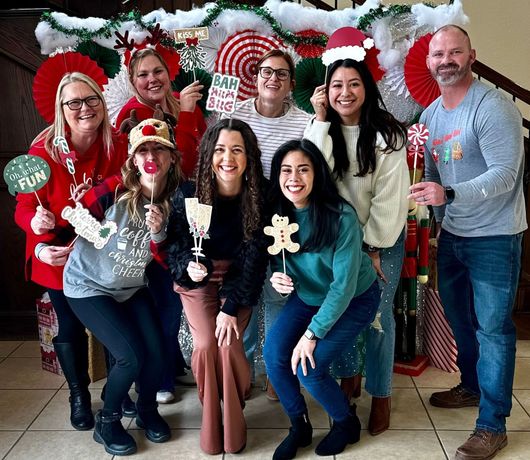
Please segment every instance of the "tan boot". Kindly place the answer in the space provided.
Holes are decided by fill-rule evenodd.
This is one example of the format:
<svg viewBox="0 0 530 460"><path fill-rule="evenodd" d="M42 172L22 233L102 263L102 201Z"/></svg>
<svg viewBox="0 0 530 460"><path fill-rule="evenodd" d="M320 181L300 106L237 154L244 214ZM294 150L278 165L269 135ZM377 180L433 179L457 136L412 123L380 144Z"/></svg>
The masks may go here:
<svg viewBox="0 0 530 460"><path fill-rule="evenodd" d="M341 379L340 388L345 394L349 402L353 398L359 398L361 395L361 390L362 374L357 374L353 376Z"/></svg>
<svg viewBox="0 0 530 460"><path fill-rule="evenodd" d="M390 420L391 404L391 397L372 397L371 409L368 426L369 433L374 436L382 433L388 429Z"/></svg>
<svg viewBox="0 0 530 460"><path fill-rule="evenodd" d="M279 401L279 397L277 396L276 392L273 387L269 379L267 377L266 386L266 397L271 401Z"/></svg>

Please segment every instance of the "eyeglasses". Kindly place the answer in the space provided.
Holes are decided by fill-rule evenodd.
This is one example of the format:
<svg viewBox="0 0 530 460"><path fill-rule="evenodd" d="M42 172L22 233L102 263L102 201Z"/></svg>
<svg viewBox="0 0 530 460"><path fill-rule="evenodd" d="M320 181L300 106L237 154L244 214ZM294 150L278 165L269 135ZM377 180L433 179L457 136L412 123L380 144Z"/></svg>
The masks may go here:
<svg viewBox="0 0 530 460"><path fill-rule="evenodd" d="M290 76L291 72L287 69L273 69L269 67L260 67L259 70L259 74L262 78L269 79L275 74L279 80L283 81L287 80Z"/></svg>
<svg viewBox="0 0 530 460"><path fill-rule="evenodd" d="M98 95L94 95L83 99L73 99L69 101L62 103L62 106L67 105L69 109L73 111L77 111L81 109L84 103L89 107L96 107L100 105L101 101Z"/></svg>

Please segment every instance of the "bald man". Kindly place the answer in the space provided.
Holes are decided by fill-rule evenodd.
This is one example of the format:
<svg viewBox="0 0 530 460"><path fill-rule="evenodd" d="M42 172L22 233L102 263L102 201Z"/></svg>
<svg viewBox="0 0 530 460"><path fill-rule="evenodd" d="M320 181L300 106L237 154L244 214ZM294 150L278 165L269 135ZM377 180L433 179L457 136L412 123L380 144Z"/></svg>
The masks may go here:
<svg viewBox="0 0 530 460"><path fill-rule="evenodd" d="M442 94L422 114L420 121L428 127L430 134L427 143L425 181L412 186L410 197L420 205L433 205L437 223L441 225L438 246L439 293L458 346L457 363L461 373L461 384L447 391L433 393L429 401L433 406L447 408L479 406L475 430L468 440L457 449L455 460L490 459L507 445L506 418L510 415L515 359L516 332L511 317L520 271L522 233L527 227L523 189L523 143L522 118L514 104L493 88L474 79L471 69L476 53L465 30L450 24L439 29L430 41L427 65Z"/></svg>

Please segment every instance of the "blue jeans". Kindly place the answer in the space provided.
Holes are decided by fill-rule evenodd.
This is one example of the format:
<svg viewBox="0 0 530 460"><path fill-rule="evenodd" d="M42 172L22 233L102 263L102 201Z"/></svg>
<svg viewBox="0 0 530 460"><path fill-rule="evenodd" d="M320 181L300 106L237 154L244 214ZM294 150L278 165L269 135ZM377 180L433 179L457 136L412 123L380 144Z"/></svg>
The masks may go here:
<svg viewBox="0 0 530 460"><path fill-rule="evenodd" d="M291 368L291 356L294 348L320 307L307 305L293 292L266 336L264 348L264 357L267 373L286 413L292 419L307 412L307 407L300 389L300 382L307 390L323 407L334 421L345 421L349 415L349 403L335 380L329 373L329 365L336 355L374 319L379 304L380 290L376 281L362 294L352 299L348 307L325 337L318 340L313 355L316 366L314 370L308 364L307 377L303 375L301 365L298 366L297 376L293 375Z"/></svg>
<svg viewBox="0 0 530 460"><path fill-rule="evenodd" d="M387 397L391 395L394 358L395 338L394 299L400 279L404 256L404 249L405 231L403 231L394 245L389 248L380 249L381 268L387 279L387 284L378 279L381 290L381 299L375 321L362 332L359 337L350 344L340 358L336 359L331 365L332 375L338 378L349 377L362 372L363 362L366 373L365 390L374 397ZM366 352L365 356L360 356L363 350L365 344Z"/></svg>
<svg viewBox="0 0 530 460"><path fill-rule="evenodd" d="M182 303L179 295L173 289L173 281L168 270L164 269L158 262L152 261L146 268L146 273L148 280L148 287L153 298L157 316L159 317L162 329L162 336L163 350L165 354L164 367L161 383L159 390L174 392L175 380L177 375L184 375L187 366L181 351L178 339L182 316Z"/></svg>
<svg viewBox="0 0 530 460"><path fill-rule="evenodd" d="M496 432L505 432L505 419L509 416L512 405L512 390L515 362L516 331L511 317L520 271L522 234L485 237L459 237L442 229L438 245L438 259L439 291L446 315L454 334L458 350L457 364L461 372L462 385L468 390L480 395L479 415L476 424L476 428Z"/></svg>

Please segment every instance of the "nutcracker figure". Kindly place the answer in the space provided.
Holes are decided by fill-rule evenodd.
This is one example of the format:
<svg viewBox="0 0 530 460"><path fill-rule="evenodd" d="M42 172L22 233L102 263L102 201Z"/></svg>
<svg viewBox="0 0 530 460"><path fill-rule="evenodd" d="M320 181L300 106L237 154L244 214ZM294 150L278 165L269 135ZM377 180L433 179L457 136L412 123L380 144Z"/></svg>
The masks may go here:
<svg viewBox="0 0 530 460"><path fill-rule="evenodd" d="M428 251L430 226L428 209L424 206L419 206L411 200L407 221L407 235L405 243L405 254L400 283L396 292L395 300L396 344L395 348L396 360L408 362L414 360L416 356L416 323L417 301L417 283L425 284L428 280ZM407 149L407 161L412 174L412 184L416 183L421 177L423 170L424 145L428 137L428 129L422 124L417 123L409 128L408 133L409 145Z"/></svg>

